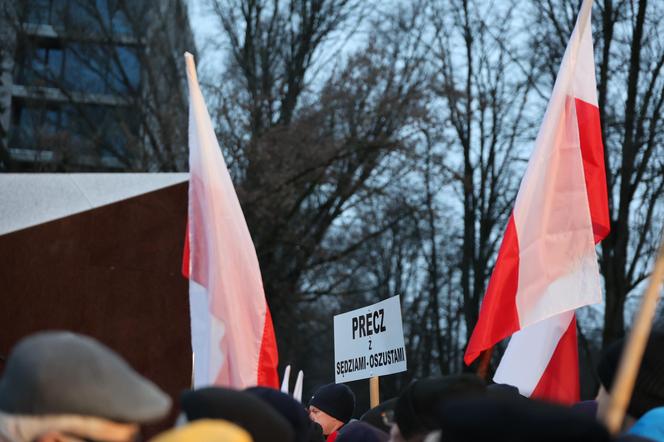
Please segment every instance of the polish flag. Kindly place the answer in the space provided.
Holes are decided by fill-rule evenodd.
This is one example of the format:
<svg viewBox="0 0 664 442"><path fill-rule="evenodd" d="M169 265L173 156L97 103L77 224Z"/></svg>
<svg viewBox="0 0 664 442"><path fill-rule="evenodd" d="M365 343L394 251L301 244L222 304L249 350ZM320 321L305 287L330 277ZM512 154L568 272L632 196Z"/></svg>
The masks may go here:
<svg viewBox="0 0 664 442"><path fill-rule="evenodd" d="M190 169L188 223L182 272L189 278L189 288L192 346L194 354L194 387L221 385L240 389L258 385L279 388L277 371L278 355L271 317L266 301L256 252L226 165L224 160L198 83L193 56L187 52L185 56L189 93L189 165Z"/></svg>
<svg viewBox="0 0 664 442"><path fill-rule="evenodd" d="M481 308L479 318L467 348L464 360L469 365L480 353L513 334L493 381L517 386L523 395L565 403L576 402L579 397L579 385L575 309L602 301L595 245L609 233L609 222L605 170L596 89L592 39L590 23L592 0L585 0L563 58L556 82L508 223L493 272Z"/></svg>

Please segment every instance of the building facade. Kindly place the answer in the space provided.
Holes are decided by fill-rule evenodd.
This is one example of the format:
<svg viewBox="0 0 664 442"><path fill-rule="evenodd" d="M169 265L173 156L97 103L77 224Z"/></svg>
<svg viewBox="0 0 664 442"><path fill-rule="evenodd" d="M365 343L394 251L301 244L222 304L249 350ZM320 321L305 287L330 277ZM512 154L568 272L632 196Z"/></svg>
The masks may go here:
<svg viewBox="0 0 664 442"><path fill-rule="evenodd" d="M139 1L119 0L25 0L17 2L0 0L2 11L0 31L0 171L177 171L186 169L187 94L182 53L195 49L184 0Z"/></svg>

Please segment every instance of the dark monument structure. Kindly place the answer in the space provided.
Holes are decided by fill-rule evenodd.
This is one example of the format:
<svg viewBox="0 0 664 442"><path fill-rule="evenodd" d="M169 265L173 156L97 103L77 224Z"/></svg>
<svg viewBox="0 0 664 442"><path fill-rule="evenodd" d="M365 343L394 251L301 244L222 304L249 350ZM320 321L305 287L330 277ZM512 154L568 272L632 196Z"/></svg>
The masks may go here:
<svg viewBox="0 0 664 442"><path fill-rule="evenodd" d="M129 363L171 395L175 404L181 391L191 384L191 354L187 281L181 274L182 250L187 214L187 174L0 174L0 325L0 355L5 357L20 338L37 331L52 329L70 330L95 337L121 354ZM172 420L157 424L151 432L172 424Z"/></svg>

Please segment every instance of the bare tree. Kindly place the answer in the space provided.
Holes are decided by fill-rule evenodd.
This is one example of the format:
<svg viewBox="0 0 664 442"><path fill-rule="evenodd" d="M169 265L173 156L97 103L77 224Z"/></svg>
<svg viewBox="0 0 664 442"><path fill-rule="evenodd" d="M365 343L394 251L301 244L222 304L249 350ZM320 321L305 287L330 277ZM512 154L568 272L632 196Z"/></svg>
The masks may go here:
<svg viewBox="0 0 664 442"><path fill-rule="evenodd" d="M219 136L226 148L245 213L257 248L266 291L275 319L282 361L297 362L310 337L297 331L302 306L328 293L328 307L348 290L366 293L372 285L365 282L362 289L350 289L353 261L362 245L396 227L402 212L384 212L382 203L389 193L386 188L394 184L396 164L402 164L409 137L409 126L422 112L420 100L425 76L415 48L418 37L408 22L394 23L395 17L374 22L372 37L340 63L321 56L321 45L358 17L361 2L296 0L286 3L246 1L216 2L214 6L229 47L229 57L221 81L225 86L209 89L219 94L214 106Z"/></svg>
<svg viewBox="0 0 664 442"><path fill-rule="evenodd" d="M426 86L433 95L421 96L428 112L419 122L413 136L408 159L392 172L407 183L405 188L391 187L390 200L382 201L385 209L402 211L397 234L390 230L366 243L354 256L353 267L365 275L363 285L355 275L345 290L383 291L388 288L402 294L410 368L407 376L423 376L460 371L464 345L477 317L480 301L512 202L520 166L518 154L534 134L525 115L532 80L524 71L512 65L517 55L510 32L511 12L507 9L495 11L483 4L467 3L445 7L435 4L423 3L418 5L417 23L419 51L426 55L417 59L432 76ZM386 212L379 212L373 219L385 219Z"/></svg>
<svg viewBox="0 0 664 442"><path fill-rule="evenodd" d="M515 24L515 9L505 3L459 0L444 4L434 3L431 8L431 18L434 31L432 43L433 68L437 74L431 87L440 98L440 122L446 147L450 152L446 157L446 172L455 181L454 194L459 204L463 221L461 233L457 246L459 251L458 264L464 313L466 336L470 335L477 321L480 303L512 205L520 169L519 151L532 136L526 110L531 84L530 76L515 65L514 60L520 56L517 45L519 28Z"/></svg>
<svg viewBox="0 0 664 442"><path fill-rule="evenodd" d="M0 96L0 171L5 171L9 169L10 159L8 150L6 144L8 121L3 121L7 119L1 117L6 114L7 109L2 96ZM9 56L7 46L3 44L4 45L0 45L0 92L7 87L8 79L9 73L5 72L4 64ZM0 38L4 41L10 41L5 29L4 33L0 31Z"/></svg>

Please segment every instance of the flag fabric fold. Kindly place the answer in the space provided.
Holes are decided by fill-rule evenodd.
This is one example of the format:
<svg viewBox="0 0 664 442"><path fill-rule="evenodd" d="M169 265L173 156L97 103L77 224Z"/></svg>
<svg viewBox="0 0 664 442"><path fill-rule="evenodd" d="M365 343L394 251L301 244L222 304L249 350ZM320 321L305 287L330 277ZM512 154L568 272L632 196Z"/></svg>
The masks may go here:
<svg viewBox="0 0 664 442"><path fill-rule="evenodd" d="M271 317L266 301L256 252L216 136L198 82L192 54L185 56L189 95L189 162L190 172L188 218L182 271L189 279L192 349L194 353L194 386L219 385L241 388L258 385L278 388L277 362L278 354Z"/></svg>
<svg viewBox="0 0 664 442"><path fill-rule="evenodd" d="M563 58L550 100L516 199L481 308L478 322L469 341L464 360L468 365L481 353L507 337L513 335L494 378L498 382L517 386L523 394L568 403L578 399L578 360L574 309L602 301L595 245L609 233L608 207L602 143L597 100L590 18L593 1L585 0Z"/></svg>

